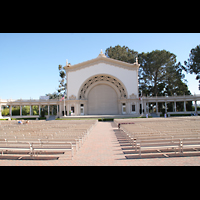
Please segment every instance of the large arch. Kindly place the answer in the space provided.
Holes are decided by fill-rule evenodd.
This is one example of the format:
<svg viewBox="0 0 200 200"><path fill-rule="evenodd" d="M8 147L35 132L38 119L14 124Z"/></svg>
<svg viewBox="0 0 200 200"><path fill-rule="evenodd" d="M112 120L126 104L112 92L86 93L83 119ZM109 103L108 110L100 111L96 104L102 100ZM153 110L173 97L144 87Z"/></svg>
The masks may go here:
<svg viewBox="0 0 200 200"><path fill-rule="evenodd" d="M116 91L114 88L107 84L103 84L99 83L101 84L96 84L89 92L87 98L88 96L88 114L91 115L97 115L102 114L106 115L117 114L119 113L118 108L118 96Z"/></svg>
<svg viewBox="0 0 200 200"><path fill-rule="evenodd" d="M87 79L81 86L78 93L78 98L83 100L86 99L87 99L89 92L95 85L104 84L106 84L110 86L115 90L118 95L119 100L120 99L124 99L128 98L128 94L126 88L122 82L117 78L113 76L106 74L97 74L99 75L95 75Z"/></svg>

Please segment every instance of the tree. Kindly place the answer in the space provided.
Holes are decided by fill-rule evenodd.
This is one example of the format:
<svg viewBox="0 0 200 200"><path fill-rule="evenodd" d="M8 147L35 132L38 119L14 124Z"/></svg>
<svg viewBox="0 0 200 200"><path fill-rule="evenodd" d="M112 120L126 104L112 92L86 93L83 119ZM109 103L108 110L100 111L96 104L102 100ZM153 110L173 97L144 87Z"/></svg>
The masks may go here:
<svg viewBox="0 0 200 200"><path fill-rule="evenodd" d="M8 116L9 114L9 108L4 106L4 109L2 111L2 116Z"/></svg>
<svg viewBox="0 0 200 200"><path fill-rule="evenodd" d="M125 46L122 47L118 45L114 47L110 47L106 49L105 54L107 57L115 59L126 62L131 63L135 63L136 58L138 54L138 52L130 49L129 48Z"/></svg>
<svg viewBox="0 0 200 200"><path fill-rule="evenodd" d="M167 85L165 81L170 70L169 68L171 68L171 72L175 72L177 70L174 70L175 65L176 61L176 55L165 50L155 50L155 51L144 53L143 51L139 56L140 69L139 72L139 79L141 83L141 89L143 89L145 85L145 92L146 92L154 96L159 95L166 86Z"/></svg>
<svg viewBox="0 0 200 200"><path fill-rule="evenodd" d="M140 65L138 76L139 80L139 90L142 90L143 95L153 95L164 96L167 92L169 96L174 95L175 92L178 95L190 94L190 93L184 79L184 74L182 74L183 69L181 64L176 62L176 55L165 50L157 50L150 52L145 53L143 52L139 54L137 51L132 50L125 46L122 47L118 45L116 46L107 48L105 53L107 57L108 57L130 63L135 63L136 56L138 56L138 61Z"/></svg>
<svg viewBox="0 0 200 200"><path fill-rule="evenodd" d="M190 74L195 73L197 75L196 78L198 81L200 78L200 45L197 45L195 48L191 49L189 56L189 57L188 61L184 61L185 67L186 65L185 71L189 72Z"/></svg>
<svg viewBox="0 0 200 200"><path fill-rule="evenodd" d="M53 94L49 93L45 95L50 97L48 98L50 99L58 99L62 98L62 94L60 94L56 92L52 93Z"/></svg>
<svg viewBox="0 0 200 200"><path fill-rule="evenodd" d="M166 75L163 80L164 86L162 90L160 91L159 92L160 95L162 95L164 91L169 95L167 96L171 96L175 94L178 95L190 95L191 93L188 88L187 84L185 83L188 82L184 79L185 77L185 75L181 72L183 71L180 62L178 64L172 65L167 67L166 70Z"/></svg>
<svg viewBox="0 0 200 200"><path fill-rule="evenodd" d="M67 86L66 79L66 73L64 67L61 66L63 65L59 65L58 67L59 73L59 77L60 75L61 80L59 80L59 87L58 91L57 89L58 93L63 93L61 92L66 91Z"/></svg>

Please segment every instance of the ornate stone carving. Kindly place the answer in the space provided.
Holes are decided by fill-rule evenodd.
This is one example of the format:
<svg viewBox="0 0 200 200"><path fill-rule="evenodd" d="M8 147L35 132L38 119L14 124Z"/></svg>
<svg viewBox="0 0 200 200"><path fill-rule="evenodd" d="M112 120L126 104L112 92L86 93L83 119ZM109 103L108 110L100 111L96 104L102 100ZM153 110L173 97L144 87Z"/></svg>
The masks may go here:
<svg viewBox="0 0 200 200"><path fill-rule="evenodd" d="M76 96L75 95L71 95L69 98L69 100L75 100L76 98Z"/></svg>
<svg viewBox="0 0 200 200"><path fill-rule="evenodd" d="M130 96L130 99L136 99L137 97L133 92Z"/></svg>
<svg viewBox="0 0 200 200"><path fill-rule="evenodd" d="M106 57L105 54L103 54L102 48L101 51L98 57Z"/></svg>
<svg viewBox="0 0 200 200"><path fill-rule="evenodd" d="M124 99L122 98L127 98L127 95L125 89L120 82L116 79L110 76L104 75L98 75L93 77L84 84L81 90L79 95L79 99L85 99L85 94L87 90L92 84L96 82L107 81L111 83L116 87L117 87L120 93L121 98Z"/></svg>

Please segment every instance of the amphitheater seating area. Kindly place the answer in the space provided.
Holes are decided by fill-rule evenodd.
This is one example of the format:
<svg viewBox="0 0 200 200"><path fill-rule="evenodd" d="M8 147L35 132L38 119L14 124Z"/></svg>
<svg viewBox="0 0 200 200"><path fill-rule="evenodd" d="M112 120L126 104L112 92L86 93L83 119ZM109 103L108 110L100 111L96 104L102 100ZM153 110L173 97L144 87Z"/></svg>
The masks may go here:
<svg viewBox="0 0 200 200"><path fill-rule="evenodd" d="M80 149L84 142L87 138L89 133L92 128L97 122L97 120L55 120L49 121L40 120L36 121L30 121L27 124L26 121L22 121L22 124L20 124L16 121L0 121L0 159L58 159L61 154L65 155L69 158L73 159L74 154Z"/></svg>
<svg viewBox="0 0 200 200"><path fill-rule="evenodd" d="M116 125L120 124L120 128L116 135L120 144L124 154L127 159L144 158L167 157L190 156L200 156L200 125L198 117L180 117L178 118L170 118L166 119L162 118L152 119L115 119ZM131 124L132 121L135 124Z"/></svg>

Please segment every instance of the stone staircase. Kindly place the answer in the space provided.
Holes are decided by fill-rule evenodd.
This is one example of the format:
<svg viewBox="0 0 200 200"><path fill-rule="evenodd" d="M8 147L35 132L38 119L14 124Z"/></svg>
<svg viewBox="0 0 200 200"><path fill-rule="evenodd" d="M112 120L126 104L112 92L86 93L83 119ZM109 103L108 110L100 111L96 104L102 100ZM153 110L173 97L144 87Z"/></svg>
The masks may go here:
<svg viewBox="0 0 200 200"><path fill-rule="evenodd" d="M55 120L56 119L56 115L50 115L48 119L45 121Z"/></svg>
<svg viewBox="0 0 200 200"><path fill-rule="evenodd" d="M151 115L153 118L158 117L160 117L155 113L151 113Z"/></svg>

